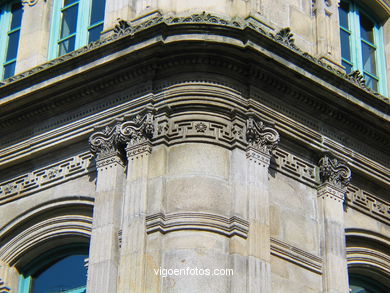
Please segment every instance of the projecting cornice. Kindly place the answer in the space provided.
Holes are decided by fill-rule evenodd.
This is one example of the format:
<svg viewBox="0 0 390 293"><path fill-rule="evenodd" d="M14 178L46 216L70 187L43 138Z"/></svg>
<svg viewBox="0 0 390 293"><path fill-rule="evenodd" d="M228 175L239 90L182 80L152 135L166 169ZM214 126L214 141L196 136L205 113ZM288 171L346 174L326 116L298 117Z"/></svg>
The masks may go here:
<svg viewBox="0 0 390 293"><path fill-rule="evenodd" d="M269 41L282 45L309 61L343 79L357 86L388 104L390 99L374 92L362 82L357 72L350 74L341 71L312 56L308 53L301 50L295 45L292 33L289 28L284 28L277 32L267 31L255 21L252 19L242 19L238 18L230 19L226 19L203 12L202 14L194 14L189 16L177 17L168 16L166 17L159 15L146 20L146 21L133 26L131 23L124 20L119 20L118 24L114 27L113 32L109 37L93 42L79 49L38 66L27 71L9 78L0 83L0 88L37 74L85 54L114 43L119 40L127 37L136 38L137 34L142 34L149 30L156 30L158 26L164 26L168 27L179 26L183 29L183 34L188 29L188 33L192 33L194 29L194 25L197 25L196 30L201 34L210 34L213 32L204 26L212 26L221 35L228 30L249 31L256 33L256 37L261 38L265 38ZM221 27L226 29L221 31ZM165 29L164 33L169 33ZM309 63L309 67L314 65Z"/></svg>

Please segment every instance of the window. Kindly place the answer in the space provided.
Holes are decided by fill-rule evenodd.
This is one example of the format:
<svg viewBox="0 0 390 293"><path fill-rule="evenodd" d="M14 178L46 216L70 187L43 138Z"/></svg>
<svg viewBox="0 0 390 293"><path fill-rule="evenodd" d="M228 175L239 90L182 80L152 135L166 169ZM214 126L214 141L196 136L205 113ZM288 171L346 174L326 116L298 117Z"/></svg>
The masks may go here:
<svg viewBox="0 0 390 293"><path fill-rule="evenodd" d="M385 57L384 52L382 28L372 15L367 13L368 9L363 8L357 5L357 2L344 0L340 2L339 11L340 34L341 48L342 64L345 68L347 73L358 70L362 73L366 81L366 85L375 91L387 96Z"/></svg>
<svg viewBox="0 0 390 293"><path fill-rule="evenodd" d="M85 264L85 262L88 257L88 248L84 245L68 245L68 246L53 250L40 256L31 263L24 269L19 281L19 293L54 293L58 292L67 293L85 293L86 291L87 270Z"/></svg>
<svg viewBox="0 0 390 293"><path fill-rule="evenodd" d="M91 42L98 40L103 29L105 6L105 0L54 0L54 13L51 31L49 51L49 59L52 59L61 56L81 47Z"/></svg>
<svg viewBox="0 0 390 293"><path fill-rule="evenodd" d="M1 61L0 79L5 79L10 77L15 74L16 62L18 51L22 18L23 12L23 5L19 2L15 2L17 3L8 4L0 8L0 63Z"/></svg>

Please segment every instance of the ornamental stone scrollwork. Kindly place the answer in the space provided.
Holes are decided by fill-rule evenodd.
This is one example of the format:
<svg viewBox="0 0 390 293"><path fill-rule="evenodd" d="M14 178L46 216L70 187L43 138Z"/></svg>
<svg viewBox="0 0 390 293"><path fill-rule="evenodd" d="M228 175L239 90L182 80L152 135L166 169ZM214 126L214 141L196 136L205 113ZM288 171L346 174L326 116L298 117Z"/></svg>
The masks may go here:
<svg viewBox="0 0 390 293"><path fill-rule="evenodd" d="M320 159L319 164L319 173L321 184L318 189L318 196L324 199L327 198L333 199L340 202L344 202L346 190L348 185L351 178L351 172L347 165L336 158L332 158L328 155L326 155Z"/></svg>
<svg viewBox="0 0 390 293"><path fill-rule="evenodd" d="M295 50L298 50L298 48L295 44L295 41L293 37L293 33L291 31L289 27L288 27L280 30L275 36L275 40L276 40Z"/></svg>
<svg viewBox="0 0 390 293"><path fill-rule="evenodd" d="M122 165L121 159L122 155L120 149L120 142L118 138L118 124L113 126L106 126L102 131L97 131L90 136L89 141L91 151L97 158L97 168L113 163L118 163Z"/></svg>
<svg viewBox="0 0 390 293"><path fill-rule="evenodd" d="M347 165L339 160L335 158L331 158L330 156L326 155L320 159L319 164L319 171L321 183L325 183L337 188L344 190L348 185L351 178L351 172Z"/></svg>
<svg viewBox="0 0 390 293"><path fill-rule="evenodd" d="M146 152L151 153L151 147L150 140L153 136L154 132L154 119L152 113L147 113L145 116L137 115L133 118L128 120L128 117L126 117L112 126L106 126L103 130L97 131L91 135L89 140L91 151L97 158L97 166L98 168L108 164L117 163L123 166L123 155L126 150L128 158Z"/></svg>
<svg viewBox="0 0 390 293"><path fill-rule="evenodd" d="M279 133L273 128L265 125L262 121L257 122L252 118L248 118L246 125L246 139L248 143L248 146L266 155L270 156L272 151L276 148L279 142L280 138Z"/></svg>
<svg viewBox="0 0 390 293"><path fill-rule="evenodd" d="M144 116L136 115L134 119L121 123L118 128L119 141L123 142L127 144L127 146L133 146L138 145L152 138L154 132L153 117L152 113L148 113Z"/></svg>
<svg viewBox="0 0 390 293"><path fill-rule="evenodd" d="M142 116L138 115L133 119L129 121L123 122L118 128L118 133L120 141L126 144L126 151L128 159L143 154L147 154L151 152L151 146L150 141L153 136L155 128L154 125L154 116L150 113L145 114L147 115Z"/></svg>

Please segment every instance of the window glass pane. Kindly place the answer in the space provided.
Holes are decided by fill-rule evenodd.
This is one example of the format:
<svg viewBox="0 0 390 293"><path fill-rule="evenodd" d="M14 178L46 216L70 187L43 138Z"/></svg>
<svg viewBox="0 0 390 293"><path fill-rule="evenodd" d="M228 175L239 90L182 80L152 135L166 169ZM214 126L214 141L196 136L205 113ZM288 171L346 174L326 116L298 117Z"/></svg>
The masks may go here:
<svg viewBox="0 0 390 293"><path fill-rule="evenodd" d="M64 3L64 7L65 7L71 4L78 2L80 0L65 0Z"/></svg>
<svg viewBox="0 0 390 293"><path fill-rule="evenodd" d="M364 42L362 42L362 55L363 67L364 71L366 71L373 74L376 74L376 70L375 53L375 48L369 45Z"/></svg>
<svg viewBox="0 0 390 293"><path fill-rule="evenodd" d="M8 35L8 44L6 60L7 61L14 59L17 57L18 47L19 42L20 30L18 30Z"/></svg>
<svg viewBox="0 0 390 293"><path fill-rule="evenodd" d="M45 270L35 277L33 284L33 288L32 293L66 292L73 289L85 287L86 283L86 277L87 273L86 269L84 265L84 260L89 256L85 255L71 255L57 262Z"/></svg>
<svg viewBox="0 0 390 293"><path fill-rule="evenodd" d="M63 12L62 19L61 36L60 37L61 39L72 34L76 32L77 22L78 4L64 10Z"/></svg>
<svg viewBox="0 0 390 293"><path fill-rule="evenodd" d="M75 37L72 37L64 41L60 42L59 47L59 56L61 56L70 52L74 50L75 46Z"/></svg>
<svg viewBox="0 0 390 293"><path fill-rule="evenodd" d="M105 7L105 0L92 0L92 5L91 14L90 25L91 25L98 22L103 20L104 19Z"/></svg>
<svg viewBox="0 0 390 293"><path fill-rule="evenodd" d="M89 30L89 39L88 41L89 43L97 40L100 38L100 34L103 29L103 24L102 24L100 25L99 25Z"/></svg>
<svg viewBox="0 0 390 293"><path fill-rule="evenodd" d="M372 77L371 77L366 74L364 74L364 76L366 83L367 86L375 91L379 90L378 89L377 87L378 85L378 81Z"/></svg>
<svg viewBox="0 0 390 293"><path fill-rule="evenodd" d="M349 64L344 61L342 61L342 65L346 68L346 73L351 73L352 69L352 65Z"/></svg>
<svg viewBox="0 0 390 293"><path fill-rule="evenodd" d="M4 66L4 79L8 78L14 75L15 72L16 62L11 62L13 63L10 63Z"/></svg>
<svg viewBox="0 0 390 293"><path fill-rule="evenodd" d="M23 13L22 4L18 3L12 6L12 13L11 30L12 30L21 26L22 16Z"/></svg>
<svg viewBox="0 0 390 293"><path fill-rule="evenodd" d="M348 29L349 27L348 22L348 18L349 4L344 2L341 2L339 8L339 15L340 25Z"/></svg>
<svg viewBox="0 0 390 293"><path fill-rule="evenodd" d="M350 48L350 34L347 32L341 29L340 30L341 51L342 57L343 58L350 61L351 61Z"/></svg>
<svg viewBox="0 0 390 293"><path fill-rule="evenodd" d="M360 26L361 38L368 41L372 43L374 43L374 36L373 31L374 25L367 17L362 14L360 14Z"/></svg>

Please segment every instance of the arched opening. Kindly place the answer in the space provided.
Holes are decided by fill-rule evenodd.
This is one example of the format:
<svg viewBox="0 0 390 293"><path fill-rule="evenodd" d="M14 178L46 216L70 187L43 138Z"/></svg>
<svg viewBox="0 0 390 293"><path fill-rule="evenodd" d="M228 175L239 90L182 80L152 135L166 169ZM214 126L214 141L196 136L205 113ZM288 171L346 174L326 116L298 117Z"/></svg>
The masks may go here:
<svg viewBox="0 0 390 293"><path fill-rule="evenodd" d="M83 293L86 291L87 273L88 247L87 243L74 243L63 246L54 248L41 254L28 264L21 270L19 289L19 293L53 293L57 292L68 293Z"/></svg>

